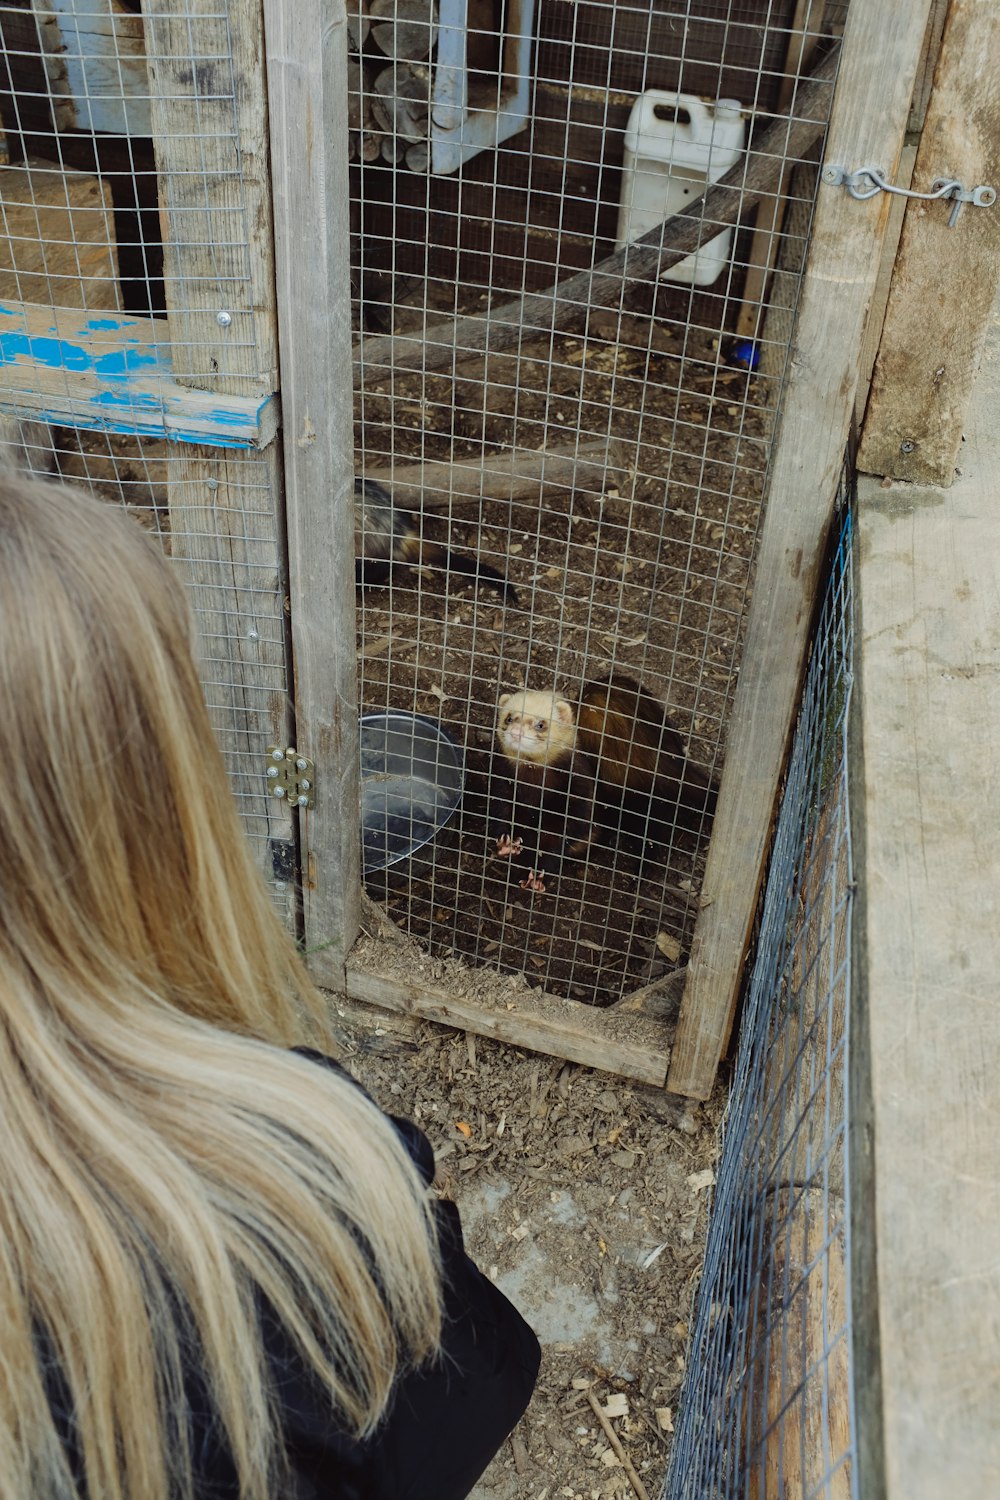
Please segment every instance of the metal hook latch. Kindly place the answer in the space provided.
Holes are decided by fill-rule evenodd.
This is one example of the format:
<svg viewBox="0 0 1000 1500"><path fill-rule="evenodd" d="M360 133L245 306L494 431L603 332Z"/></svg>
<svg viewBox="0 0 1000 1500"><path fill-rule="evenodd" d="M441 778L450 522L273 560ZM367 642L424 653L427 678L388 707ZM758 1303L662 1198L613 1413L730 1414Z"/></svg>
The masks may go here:
<svg viewBox="0 0 1000 1500"><path fill-rule="evenodd" d="M898 187L888 182L879 168L872 166L863 166L850 173L839 165L828 163L822 169L821 178L824 183L834 186L843 185L851 196L859 201L866 201L881 191L908 198L926 201L951 200L953 205L948 221L949 227L954 227L964 203L968 202L978 207L990 207L997 201L997 190L991 186L985 185L966 190L958 179L935 178L930 191L922 192Z"/></svg>

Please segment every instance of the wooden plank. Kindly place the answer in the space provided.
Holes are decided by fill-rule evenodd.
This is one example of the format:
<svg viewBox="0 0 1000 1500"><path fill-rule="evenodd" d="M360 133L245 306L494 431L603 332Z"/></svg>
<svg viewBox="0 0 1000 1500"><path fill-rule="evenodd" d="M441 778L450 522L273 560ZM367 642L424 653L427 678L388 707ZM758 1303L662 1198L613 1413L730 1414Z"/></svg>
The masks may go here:
<svg viewBox="0 0 1000 1500"><path fill-rule="evenodd" d="M0 168L0 299L82 309L119 309L120 301L113 207L109 187L94 175L71 171L55 163L34 159L18 167Z"/></svg>
<svg viewBox="0 0 1000 1500"><path fill-rule="evenodd" d="M827 1500L852 1500L851 1467L842 1457L851 1453L851 1405L847 1278L843 1241L839 1231L845 1220L844 1202L815 1187L804 1190L779 1190L767 1211L769 1224L778 1225L757 1301L760 1321L753 1338L753 1358L746 1388L755 1406L746 1414L749 1446L746 1481L746 1500L778 1500L821 1495Z"/></svg>
<svg viewBox="0 0 1000 1500"><path fill-rule="evenodd" d="M737 337L757 339L765 307L765 294L768 278L775 262L785 212L788 189L792 168L790 164L785 167L774 195L762 199L758 207L755 228L748 256L747 270L736 327ZM819 37L808 30L816 0L797 0L791 23L776 107L778 114L787 111L800 72L809 67Z"/></svg>
<svg viewBox="0 0 1000 1500"><path fill-rule="evenodd" d="M143 15L151 95L151 120L159 181L167 308L176 379L185 384L264 398L277 389L277 338L273 307L274 272L269 185L267 111L262 80L263 68L261 0L184 0L143 0Z"/></svg>
<svg viewBox="0 0 1000 1500"><path fill-rule="evenodd" d="M141 17L116 0L33 0L34 7L50 31L47 60L60 64L60 89L72 107L72 129L147 138L151 133L148 79Z"/></svg>
<svg viewBox="0 0 1000 1500"><path fill-rule="evenodd" d="M854 802L855 839L864 848L856 908L855 1011L866 1033L868 1078L853 1059L862 1106L850 1171L858 1202L854 1239L868 1263L854 1282L863 1384L858 1404L859 1436L868 1465L860 1493L895 1500L995 1495L1000 1473L1000 1103L1000 1012L996 1000L1000 953L1000 786L996 771L1000 524L996 495L1000 453L996 417L1000 396L1000 298L989 320L987 347L967 417L961 476L947 489L860 480L858 503L859 677L854 702L861 749Z"/></svg>
<svg viewBox="0 0 1000 1500"><path fill-rule="evenodd" d="M164 250L167 326L174 380L190 394L204 387L213 403L227 407L240 398L276 416L277 364L261 0L187 0L181 12L170 0L144 0L143 11ZM245 827L289 927L297 922L294 872L298 862L297 819L286 804L266 795L266 747L292 743L292 730L282 483L282 443L279 436L262 451L236 456L194 446L169 465L168 498L174 554L188 584L198 616L202 674ZM223 327L220 311L232 320Z"/></svg>
<svg viewBox="0 0 1000 1500"><path fill-rule="evenodd" d="M563 327L592 308L618 304L630 281L653 282L709 239L776 190L786 161L803 159L823 133L829 116L831 87L840 53L837 46L818 63L809 79L797 90L789 117L779 117L753 141L744 158L683 211L585 271L543 291L531 293L490 309L488 313L443 319L426 326L419 334L374 335L361 340L353 355L359 379L384 378L387 370L451 368L457 358L512 348L528 337Z"/></svg>
<svg viewBox="0 0 1000 1500"><path fill-rule="evenodd" d="M122 434L238 449L264 448L275 437L279 407L276 397L246 397L194 390L174 379L172 347L165 341L166 327L160 320L7 301L0 303L0 408L44 422Z"/></svg>
<svg viewBox="0 0 1000 1500"><path fill-rule="evenodd" d="M579 1002L539 993L518 993L497 1010L419 981L407 986L360 969L352 961L347 968L347 993L350 998L391 1010L437 1022L660 1087L665 1079L669 1053L663 1046L663 1024L657 1021L588 1006Z"/></svg>
<svg viewBox="0 0 1000 1500"><path fill-rule="evenodd" d="M396 500L403 504L426 510L449 506L453 500L478 499L485 495L506 498L538 497L541 489L547 486L602 493L611 485L624 492L631 477L619 445L602 438L544 450L516 449L484 454L481 459L468 461L427 460L396 464L386 471L364 466L367 477L391 486Z"/></svg>
<svg viewBox="0 0 1000 1500"><path fill-rule="evenodd" d="M860 361L860 372L855 407L855 419L858 430L862 427L870 393L873 370L882 336L885 317L906 206L906 198L894 196L891 201L887 229L880 257L877 279L865 328ZM911 184L916 157L916 146L908 144L903 147L897 172L897 184L906 189Z"/></svg>
<svg viewBox="0 0 1000 1500"><path fill-rule="evenodd" d="M324 0L265 0L268 99L271 116L277 296L279 313L291 623L295 662L295 706L298 743L317 765L316 805L303 819L303 894L306 947L316 981L343 990L345 958L358 930L360 891L360 782L354 568L354 458L351 356L346 64L347 31L345 6Z"/></svg>
<svg viewBox="0 0 1000 1500"><path fill-rule="evenodd" d="M910 202L907 207L858 461L860 471L926 484L951 484L961 446L964 420L983 347L984 330L1000 275L1000 207L964 206L954 227L949 227L950 204ZM955 177L967 188L987 184L1000 191L1000 75L994 61L1000 50L1000 9L977 0L953 0L948 14L939 60L913 175L913 188L926 193L936 178Z"/></svg>
<svg viewBox="0 0 1000 1500"><path fill-rule="evenodd" d="M784 412L776 443L743 660L731 719L719 799L689 963L689 973L668 1083L669 1089L703 1099L710 1092L720 1057L729 1037L769 839L775 800L797 703L824 546L853 411L862 333L873 290L889 206L884 198L856 204L838 187L820 191L801 299ZM888 0L850 10L826 153L828 161L896 161L901 147L922 42L926 3L903 12ZM877 95L881 107L872 111L867 102Z"/></svg>

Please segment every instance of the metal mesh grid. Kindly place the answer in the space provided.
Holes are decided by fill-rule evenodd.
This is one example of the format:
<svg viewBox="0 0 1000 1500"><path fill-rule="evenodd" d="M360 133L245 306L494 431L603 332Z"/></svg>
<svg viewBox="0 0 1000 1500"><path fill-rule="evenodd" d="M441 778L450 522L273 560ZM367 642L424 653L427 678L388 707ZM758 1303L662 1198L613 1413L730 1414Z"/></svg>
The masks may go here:
<svg viewBox="0 0 1000 1500"><path fill-rule="evenodd" d="M746 1001L676 1435L663 1500L789 1496L846 1500L857 1495L851 1370L847 1144L847 1094L852 872L847 793L847 722L852 673L852 527L847 511L815 641L764 895L756 959Z"/></svg>
<svg viewBox="0 0 1000 1500"><path fill-rule="evenodd" d="M266 160L261 24L254 8L209 0L55 0L44 6L0 4L0 107L9 165L0 168L0 440L5 455L36 473L64 476L122 506L156 534L189 585L197 619L205 690L246 828L263 862L283 815L265 795L265 754L287 712L288 673L276 445L272 444L276 362Z"/></svg>
<svg viewBox="0 0 1000 1500"><path fill-rule="evenodd" d="M464 750L468 780L462 810L446 832L406 865L367 881L392 916L433 948L525 973L553 992L606 1005L679 962L696 912L708 818L649 841L603 840L563 866L542 896L521 889L538 839L538 815L512 818L526 855L513 865L492 855L496 835L511 826L509 776L493 740L498 696L526 684L577 703L582 684L614 672L643 685L687 744L690 764L716 775L740 656L744 614L791 331L766 327L766 269L781 242L784 205L800 195L804 220L787 233L807 236L815 178L789 174L815 147L823 122L793 149L766 132L796 110L789 101L836 42L846 7L811 3L692 4L674 7L538 0L537 8L468 7L468 58L479 114L506 117L506 101L523 81L529 98L523 127L449 171L430 170L442 119L433 61L450 23L447 5L358 2L352 25L352 225L357 346L356 447L360 472L388 486L425 535L506 575L517 602L438 569L396 569L389 587L367 588L358 602L362 707L431 713ZM639 93L652 89L736 99L752 148L778 169L764 195L755 242L747 156L733 169L734 235L717 279L687 285L658 276L662 235L649 261L615 259L628 118ZM737 345L741 331L752 345L777 344L754 371ZM526 27L534 43L526 56L515 44Z"/></svg>

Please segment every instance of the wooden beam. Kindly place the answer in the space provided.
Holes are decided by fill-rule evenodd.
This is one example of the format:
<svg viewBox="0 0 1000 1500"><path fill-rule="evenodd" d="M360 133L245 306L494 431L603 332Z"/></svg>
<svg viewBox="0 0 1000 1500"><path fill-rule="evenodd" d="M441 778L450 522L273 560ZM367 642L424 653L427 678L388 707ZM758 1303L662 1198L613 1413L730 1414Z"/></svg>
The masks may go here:
<svg viewBox="0 0 1000 1500"><path fill-rule="evenodd" d="M866 1044L852 1049L851 1071L857 1097L851 1162L855 1251L854 1284L861 1494L880 1500L935 1500L996 1494L1000 1472L1000 1110L1000 1009L996 1001L1000 954L1000 781L996 773L1000 520L996 499L1000 452L996 416L1000 401L1000 297L989 320L986 352L967 415L962 474L948 489L860 480L858 502L858 681L854 697L859 752L852 805L855 845L862 848L854 921L856 944L852 1033Z"/></svg>
<svg viewBox="0 0 1000 1500"><path fill-rule="evenodd" d="M987 208L964 204L953 227L948 227L952 204L910 202L907 206L858 459L860 471L925 484L951 484L961 448L965 416L982 351L986 322L1000 278L1000 204ZM955 177L967 188L988 185L1000 192L1000 73L994 64L1000 48L1000 9L981 0L953 0L947 17L942 46L913 174L914 189L929 192L935 179Z"/></svg>
<svg viewBox="0 0 1000 1500"><path fill-rule="evenodd" d="M358 931L361 878L360 841L360 778L354 568L354 468L350 330L349 193L347 145L347 30L345 6L324 0L265 0L264 8L272 156L281 371L285 433L285 475L291 621L295 668L295 703L297 747L317 763L316 806L302 818L305 946L316 982L342 991L346 957Z"/></svg>
<svg viewBox="0 0 1000 1500"><path fill-rule="evenodd" d="M143 0L142 10L150 85L151 120L158 173L168 319L176 379L181 383L266 398L277 389L277 332L273 314L274 270L270 204L267 107L262 85L263 70L261 0L184 0ZM246 298L247 286L255 288L255 297Z"/></svg>
<svg viewBox="0 0 1000 1500"><path fill-rule="evenodd" d="M252 397L196 390L177 382L173 370L173 353L163 321L106 312L7 301L0 303L0 409L44 423L234 449L259 449L271 442L277 429L278 405L276 396Z"/></svg>
<svg viewBox="0 0 1000 1500"><path fill-rule="evenodd" d="M485 495L505 498L538 497L544 487L603 493L610 485L625 493L631 477L622 446L604 438L540 450L517 449L486 453L479 459L468 461L427 460L396 464L384 471L365 465L365 475L392 487L394 497L399 503L425 510L448 507L454 500L479 499Z"/></svg>
<svg viewBox="0 0 1000 1500"><path fill-rule="evenodd" d="M167 324L159 323L160 337L171 348L174 380L195 400L202 389L217 406L245 401L277 416L277 349L261 0L186 0L181 13L172 0L142 0L164 250ZM264 449L239 456L191 445L169 464L168 498L172 555L191 591L199 628L200 664L215 728L223 745L237 803L275 900L289 928L297 929L297 821L287 804L267 795L267 746L292 744L291 685L283 514L281 434Z"/></svg>
<svg viewBox="0 0 1000 1500"><path fill-rule="evenodd" d="M790 162L785 165L775 192L760 201L749 253L741 305L736 324L736 337L757 339L765 309L765 293L769 276L775 262L786 206L788 187L794 163ZM787 110L798 78L802 70L809 67L818 36L808 34L814 6L817 11L817 26L821 25L818 0L796 0L776 108L779 113Z"/></svg>
<svg viewBox="0 0 1000 1500"><path fill-rule="evenodd" d="M840 187L820 190L800 304L784 411L776 443L743 659L728 737L719 799L689 963L689 975L668 1082L669 1089L700 1098L707 1097L730 1032L770 834L775 800L795 714L828 526L839 482L854 403L862 335L876 275L889 205L884 201L853 202ZM889 0L876 0L849 11L826 158L850 163L898 160L922 43L927 0L903 11Z"/></svg>
<svg viewBox="0 0 1000 1500"><path fill-rule="evenodd" d="M518 993L501 1008L494 1009L416 980L409 986L361 970L352 962L347 967L347 993L350 998L390 1010L456 1027L507 1043L662 1087L670 1054L663 1044L664 1024L643 1017L594 1008L582 1003L540 993Z"/></svg>
<svg viewBox="0 0 1000 1500"><path fill-rule="evenodd" d="M652 282L708 240L777 190L786 162L803 159L823 133L829 116L832 82L836 74L839 48L834 46L797 90L789 115L775 119L751 145L745 157L689 207L589 269L546 290L528 294L483 313L439 320L416 334L369 336L356 347L354 357L358 379L384 378L394 370L436 370L448 368L465 357L512 348L532 335L552 333L593 308L618 304L630 281Z"/></svg>

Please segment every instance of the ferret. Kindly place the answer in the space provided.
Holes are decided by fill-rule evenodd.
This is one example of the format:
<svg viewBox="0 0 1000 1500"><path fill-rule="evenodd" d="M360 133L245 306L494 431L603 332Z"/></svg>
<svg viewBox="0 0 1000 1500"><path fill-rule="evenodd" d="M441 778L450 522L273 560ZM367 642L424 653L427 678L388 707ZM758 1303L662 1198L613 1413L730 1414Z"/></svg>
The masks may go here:
<svg viewBox="0 0 1000 1500"><path fill-rule="evenodd" d="M536 830L540 861L521 885L539 892L544 890L544 867L555 853L577 858L603 835L626 832L653 842L666 842L676 827L700 831L715 809L718 790L706 771L688 761L681 738L668 722L662 705L628 677L614 674L584 686L576 714L570 702L550 692L526 691L502 695L498 703L497 737L514 779L514 825L526 822ZM523 841L512 829L497 839L496 852L504 857L522 852Z"/></svg>
<svg viewBox="0 0 1000 1500"><path fill-rule="evenodd" d="M356 580L358 585L379 585L393 582L395 567L416 567L429 564L436 565L450 572L476 579L498 590L508 602L517 603L516 593L503 575L489 565L474 558L468 558L422 536L418 522L414 515L396 505L388 491L374 480L355 477L355 534Z"/></svg>

